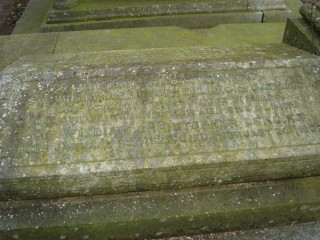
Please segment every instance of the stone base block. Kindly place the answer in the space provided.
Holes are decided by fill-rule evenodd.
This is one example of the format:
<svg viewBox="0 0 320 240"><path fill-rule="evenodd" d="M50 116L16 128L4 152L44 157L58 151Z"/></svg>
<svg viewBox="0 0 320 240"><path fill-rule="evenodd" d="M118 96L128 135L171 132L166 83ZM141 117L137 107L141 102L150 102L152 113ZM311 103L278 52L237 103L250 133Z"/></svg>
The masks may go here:
<svg viewBox="0 0 320 240"><path fill-rule="evenodd" d="M308 221L320 218L320 195L319 191L320 177L255 183L196 188L167 191L131 193L126 194L44 200L33 200L3 202L0 206L1 223L0 228L0 239L42 239L108 239L112 238L119 239L154 237L205 233L209 231L222 231L260 227L274 226L280 223L296 221Z"/></svg>
<svg viewBox="0 0 320 240"><path fill-rule="evenodd" d="M303 18L288 18L284 35L283 40L283 42L290 45L298 48L305 51L318 55L320 55L320 35L317 31L313 30L311 25L306 22Z"/></svg>

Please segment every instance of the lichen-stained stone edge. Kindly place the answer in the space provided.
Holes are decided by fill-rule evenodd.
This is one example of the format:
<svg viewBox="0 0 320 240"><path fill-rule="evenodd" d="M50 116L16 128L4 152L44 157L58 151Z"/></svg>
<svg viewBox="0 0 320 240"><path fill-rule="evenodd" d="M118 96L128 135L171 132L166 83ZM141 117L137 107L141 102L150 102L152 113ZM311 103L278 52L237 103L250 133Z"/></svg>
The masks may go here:
<svg viewBox="0 0 320 240"><path fill-rule="evenodd" d="M1 223L0 228L0 239L7 239L16 237L38 239L107 239L111 238L122 239L133 239L149 237L171 236L186 234L197 234L206 232L235 230L271 226L285 223L310 221L319 219L320 213L319 177L307 178L266 182L218 186L214 187L195 188L166 191L145 192L87 197L40 200L13 201L3 202L0 206Z"/></svg>

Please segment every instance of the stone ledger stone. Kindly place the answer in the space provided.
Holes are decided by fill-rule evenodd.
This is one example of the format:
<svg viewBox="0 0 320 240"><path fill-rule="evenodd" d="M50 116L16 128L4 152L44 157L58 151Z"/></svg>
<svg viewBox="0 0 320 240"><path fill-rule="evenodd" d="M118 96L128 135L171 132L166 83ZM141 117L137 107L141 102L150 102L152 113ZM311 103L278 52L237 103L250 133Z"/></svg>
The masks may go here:
<svg viewBox="0 0 320 240"><path fill-rule="evenodd" d="M0 193L2 199L17 198L35 198L73 196L145 190L165 189L215 184L265 180L316 175L320 173L319 149L320 137L319 115L320 59L285 45L268 45L219 49L207 47L131 50L76 54L61 54L24 57L1 73L1 106L0 110L1 148Z"/></svg>

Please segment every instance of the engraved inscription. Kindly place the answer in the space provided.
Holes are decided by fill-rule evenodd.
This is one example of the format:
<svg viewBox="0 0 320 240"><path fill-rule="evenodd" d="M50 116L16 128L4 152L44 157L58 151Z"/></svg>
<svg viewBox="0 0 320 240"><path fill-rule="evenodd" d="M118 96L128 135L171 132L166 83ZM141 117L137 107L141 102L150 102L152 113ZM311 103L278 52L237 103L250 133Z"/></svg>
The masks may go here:
<svg viewBox="0 0 320 240"><path fill-rule="evenodd" d="M316 117L312 114L316 101L314 89L302 83L302 79L292 78L290 69L253 69L245 71L241 70L206 72L190 77L183 73L174 70L157 75L144 74L122 77L98 77L87 80L68 80L50 83L30 82L24 124L18 135L20 144L16 156L15 164L20 166L35 165L102 162L180 155L188 155L223 151L296 145L307 143L318 143L320 127Z"/></svg>

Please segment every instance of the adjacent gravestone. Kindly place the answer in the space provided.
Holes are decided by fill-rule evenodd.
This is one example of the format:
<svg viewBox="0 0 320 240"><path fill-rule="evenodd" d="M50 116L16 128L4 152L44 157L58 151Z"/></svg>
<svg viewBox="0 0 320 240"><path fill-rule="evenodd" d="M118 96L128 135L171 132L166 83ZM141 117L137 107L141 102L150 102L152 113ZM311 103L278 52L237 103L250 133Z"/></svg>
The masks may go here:
<svg viewBox="0 0 320 240"><path fill-rule="evenodd" d="M313 4L304 4L301 6L299 11L303 18L288 18L284 35L283 40L284 43L294 46L298 48L316 55L320 55L320 6L318 1L313 1Z"/></svg>
<svg viewBox="0 0 320 240"><path fill-rule="evenodd" d="M48 11L45 22L42 26L42 31L65 31L91 29L105 29L162 26L177 26L191 29L200 28L211 28L219 24L234 23L259 23L264 22L264 15L266 22L271 22L284 21L287 16L291 13L286 7L283 0L230 0L226 1L218 0L196 1L187 0L169 1L98 1L96 0L79 2L74 0L55 0L53 3L53 8Z"/></svg>

